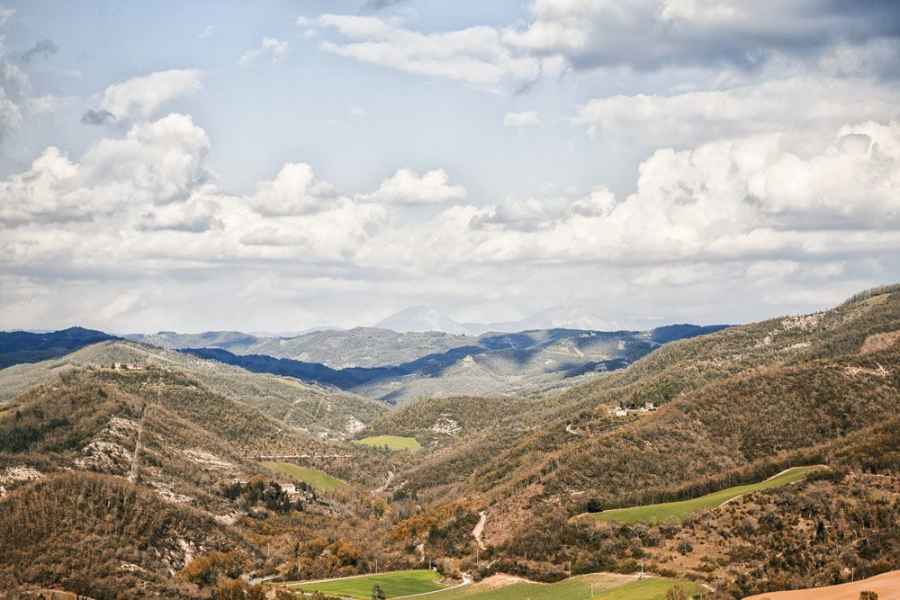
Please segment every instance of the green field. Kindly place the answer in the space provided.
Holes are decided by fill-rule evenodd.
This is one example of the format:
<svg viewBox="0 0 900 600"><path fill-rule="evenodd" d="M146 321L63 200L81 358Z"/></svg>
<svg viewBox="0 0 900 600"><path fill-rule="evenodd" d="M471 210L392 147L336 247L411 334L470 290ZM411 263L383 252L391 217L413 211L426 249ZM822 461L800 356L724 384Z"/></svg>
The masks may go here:
<svg viewBox="0 0 900 600"><path fill-rule="evenodd" d="M489 582L483 582L428 594L427 600L660 600L664 600L667 591L677 583L689 594L697 591L696 585L690 582L654 577L637 580L632 576L609 574L591 574L571 578L554 584L520 582L500 587ZM413 571L401 571L372 576L354 577L316 583L287 584L288 589L307 592L318 591L328 594L367 600L371 597L372 586L377 583L383 588L388 598L413 597L418 594L439 591L438 574L425 570Z"/></svg>
<svg viewBox="0 0 900 600"><path fill-rule="evenodd" d="M422 448L415 438L389 435L380 435L364 438L356 441L356 443L374 447L386 447L393 451L404 450L417 451Z"/></svg>
<svg viewBox="0 0 900 600"><path fill-rule="evenodd" d="M547 584L524 582L492 589L485 582L444 592L429 595L428 600L589 600L664 600L666 592L677 583L687 592L692 594L696 589L695 585L689 582L653 577L643 579L639 581L627 576L608 574L593 574L575 577L553 584Z"/></svg>
<svg viewBox="0 0 900 600"><path fill-rule="evenodd" d="M317 469L297 465L289 463L273 462L265 462L261 464L271 470L289 477L295 480L307 483L317 489L323 491L332 491L347 486L346 482L331 476L324 472Z"/></svg>
<svg viewBox="0 0 900 600"><path fill-rule="evenodd" d="M393 598L440 590L443 586L439 583L440 575L430 570L409 570L403 571L388 572L376 575L351 577L316 583L303 583L287 584L288 588L295 591L304 591L308 592L319 591L327 595L331 595L366 600L370 600L373 587L376 583L380 586L388 598Z"/></svg>
<svg viewBox="0 0 900 600"><path fill-rule="evenodd" d="M599 522L611 521L628 524L639 523L654 523L670 521L672 522L681 521L693 513L717 507L725 502L748 493L780 487L803 479L811 473L822 468L817 466L792 468L761 482L732 487L689 500L609 510L591 514L582 514L577 518Z"/></svg>

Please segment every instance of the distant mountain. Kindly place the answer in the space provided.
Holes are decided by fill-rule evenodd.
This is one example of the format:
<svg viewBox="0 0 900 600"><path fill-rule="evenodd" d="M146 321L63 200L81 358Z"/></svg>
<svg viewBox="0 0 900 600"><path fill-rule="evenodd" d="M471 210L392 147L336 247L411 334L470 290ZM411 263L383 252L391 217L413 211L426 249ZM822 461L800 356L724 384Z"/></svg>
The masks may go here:
<svg viewBox="0 0 900 600"><path fill-rule="evenodd" d="M554 329L483 335L479 337L451 336L444 334L398 334L376 329L360 331L372 332L374 338L383 341L386 335L398 344L409 336L414 340L422 339L416 336L444 336L439 339L448 345L459 344L444 351L427 354L397 364L336 369L324 364L260 354L238 354L222 348L185 348L181 351L206 359L212 359L259 373L271 373L336 387L393 404L423 397L444 397L452 395L492 395L539 391L574 383L576 377L623 368L664 343L720 330L725 326L681 325L647 332L628 331L606 332L565 329ZM369 339L362 334L348 348L360 349ZM347 345L349 332L339 332L337 339ZM322 333L321 344L332 342L331 333Z"/></svg>
<svg viewBox="0 0 900 600"><path fill-rule="evenodd" d="M468 327L452 319L434 307L418 306L405 309L379 322L375 327L402 332L417 332L440 331L453 334L466 334L471 332Z"/></svg>
<svg viewBox="0 0 900 600"><path fill-rule="evenodd" d="M194 334L169 331L161 331L154 334L125 334L125 338L131 340L156 346L167 349L176 349L184 347L199 347L240 348L255 345L261 338L254 335L235 331L211 331Z"/></svg>
<svg viewBox="0 0 900 600"><path fill-rule="evenodd" d="M219 348L238 355L265 355L276 358L286 358L303 362L316 363L335 369L359 367L367 368L400 364L431 354L444 352L474 343L471 337L449 334L437 331L400 333L386 329L370 328L356 328L347 330L319 330L292 337L265 337L235 332L211 332L196 334L180 334L172 332L162 332L155 334L134 334L126 336L130 340L170 349L193 348Z"/></svg>
<svg viewBox="0 0 900 600"><path fill-rule="evenodd" d="M520 319L508 321L492 322L460 322L434 307L420 306L405 309L379 322L375 327L407 332L442 331L463 335L478 336L490 333L508 333L532 330L556 329L599 330L611 331L624 329L635 330L643 330L651 328L658 320L645 317L634 317L611 320L598 316L597 306L582 303L549 307Z"/></svg>
<svg viewBox="0 0 900 600"><path fill-rule="evenodd" d="M74 327L63 330L41 333L37 333L22 331L0 332L0 369L23 363L33 363L65 355L91 344L116 338L100 331L91 330L78 327Z"/></svg>

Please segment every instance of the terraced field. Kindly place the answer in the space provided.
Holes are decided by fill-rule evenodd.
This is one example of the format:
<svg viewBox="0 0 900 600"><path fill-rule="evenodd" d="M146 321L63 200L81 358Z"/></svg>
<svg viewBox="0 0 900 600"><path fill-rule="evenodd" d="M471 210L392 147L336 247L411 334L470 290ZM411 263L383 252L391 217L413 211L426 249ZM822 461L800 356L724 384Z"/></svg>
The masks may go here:
<svg viewBox="0 0 900 600"><path fill-rule="evenodd" d="M356 443L374 447L386 447L393 451L407 450L414 451L420 450L421 446L415 438L390 435L380 435L359 439Z"/></svg>
<svg viewBox="0 0 900 600"><path fill-rule="evenodd" d="M295 480L307 483L317 489L323 491L333 491L343 487L347 487L347 483L315 468L306 467L289 463L275 462L265 462L261 464L271 470L289 477Z"/></svg>
<svg viewBox="0 0 900 600"><path fill-rule="evenodd" d="M430 570L408 570L402 571L388 572L376 575L368 575L305 583L285 584L287 588L293 591L313 592L318 591L328 595L367 600L371 598L374 585L379 585L388 598L394 598L419 594L441 590L444 586L440 582L440 575ZM441 596L439 594L431 594L428 598Z"/></svg>
<svg viewBox="0 0 900 600"><path fill-rule="evenodd" d="M780 487L802 480L813 472L823 469L819 466L807 466L788 469L764 481L728 488L696 498L682 501L647 505L620 509L613 509L591 514L583 514L576 518L598 522L615 522L628 524L642 523L679 522L694 513L717 507L735 498L753 492Z"/></svg>

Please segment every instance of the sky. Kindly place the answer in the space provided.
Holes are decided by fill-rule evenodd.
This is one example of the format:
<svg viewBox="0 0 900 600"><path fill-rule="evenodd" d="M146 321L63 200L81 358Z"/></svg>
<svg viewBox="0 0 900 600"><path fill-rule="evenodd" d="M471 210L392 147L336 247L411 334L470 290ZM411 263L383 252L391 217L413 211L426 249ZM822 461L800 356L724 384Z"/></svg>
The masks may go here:
<svg viewBox="0 0 900 600"><path fill-rule="evenodd" d="M77 324L113 332L233 330L280 332L373 324L410 306L431 306L460 322L509 322L540 315L556 325L604 329L651 327L673 322L736 323L824 309L865 288L900 281L900 5L894 0L462 0L301 0L122 3L0 0L0 329L53 329Z"/></svg>

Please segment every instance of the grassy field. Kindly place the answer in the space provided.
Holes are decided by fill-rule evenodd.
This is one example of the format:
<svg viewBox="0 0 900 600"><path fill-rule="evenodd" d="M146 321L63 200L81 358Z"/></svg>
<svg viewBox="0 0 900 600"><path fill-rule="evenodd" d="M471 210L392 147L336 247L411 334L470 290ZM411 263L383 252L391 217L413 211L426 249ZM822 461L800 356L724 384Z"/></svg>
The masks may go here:
<svg viewBox="0 0 900 600"><path fill-rule="evenodd" d="M273 462L265 462L261 464L271 470L289 477L295 480L305 482L319 490L326 491L333 491L347 485L344 481L333 477L324 472L317 469L297 465L289 463Z"/></svg>
<svg viewBox="0 0 900 600"><path fill-rule="evenodd" d="M364 438L356 442L356 443L374 447L386 447L393 451L404 450L417 451L422 448L415 438L389 435L380 435Z"/></svg>
<svg viewBox="0 0 900 600"><path fill-rule="evenodd" d="M389 598L414 597L418 594L428 593L427 600L664 600L667 591L677 584L689 594L697 591L695 584L685 581L654 577L637 580L632 576L612 574L593 574L574 577L554 584L545 584L522 581L504 585L493 578L472 585L441 591L438 574L425 570L393 572L370 576L353 577L317 583L307 583L285 584L292 591L318 592L363 600L370 599L373 585L378 583Z"/></svg>
<svg viewBox="0 0 900 600"><path fill-rule="evenodd" d="M694 513L716 507L730 500L749 493L783 486L804 479L812 472L821 469L820 466L791 468L769 479L756 483L737 486L688 500L618 509L613 509L592 514L581 514L578 519L591 520L596 522L611 521L630 524L635 523L655 523L669 521L680 521Z"/></svg>
<svg viewBox="0 0 900 600"><path fill-rule="evenodd" d="M593 574L575 577L553 584L521 582L499 587L490 580L473 585L428 595L428 600L590 600L664 600L667 591L678 583L688 593L695 591L695 585L689 582L658 578L648 578L638 581L632 577L612 574Z"/></svg>
<svg viewBox="0 0 900 600"><path fill-rule="evenodd" d="M364 600L370 599L373 587L376 583L380 586L388 598L394 598L439 590L443 587L439 582L440 576L435 572L428 570L409 570L403 571L388 572L380 574L345 578L317 583L306 583L286 584L288 588L294 591L303 591L308 592L319 591L325 594Z"/></svg>

